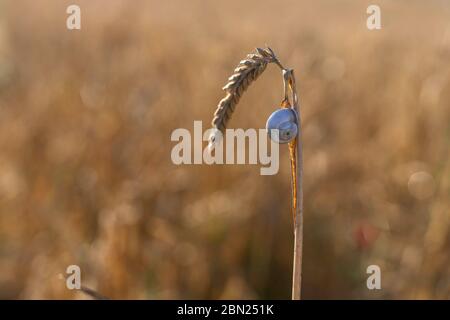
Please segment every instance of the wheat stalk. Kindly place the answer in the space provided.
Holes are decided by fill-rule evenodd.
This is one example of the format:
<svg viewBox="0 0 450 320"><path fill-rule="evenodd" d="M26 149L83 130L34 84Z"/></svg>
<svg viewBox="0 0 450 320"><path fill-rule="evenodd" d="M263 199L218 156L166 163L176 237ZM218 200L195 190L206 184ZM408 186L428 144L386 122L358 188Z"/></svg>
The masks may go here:
<svg viewBox="0 0 450 320"><path fill-rule="evenodd" d="M269 63L275 63L282 70L284 85L284 98L281 105L286 108L291 108L296 112L297 116L298 135L294 140L289 143L291 165L292 201L292 207L294 230L293 275L292 280L292 299L300 299L301 295L301 281L302 259L303 235L303 200L302 179L303 171L300 108L299 106L295 79L293 70L284 68L276 56L272 49L268 47L264 49L257 48L255 53L247 55L246 59L242 60L235 69L233 75L229 78L227 83L223 88L227 94L219 103L213 117L212 123L213 127L223 133L242 95L247 89L251 83L255 81L263 72ZM212 148L217 141L217 131L210 136L209 146Z"/></svg>
<svg viewBox="0 0 450 320"><path fill-rule="evenodd" d="M96 300L110 300L110 299L106 297L94 290L90 288L83 286L81 286L80 291L89 296L93 299Z"/></svg>

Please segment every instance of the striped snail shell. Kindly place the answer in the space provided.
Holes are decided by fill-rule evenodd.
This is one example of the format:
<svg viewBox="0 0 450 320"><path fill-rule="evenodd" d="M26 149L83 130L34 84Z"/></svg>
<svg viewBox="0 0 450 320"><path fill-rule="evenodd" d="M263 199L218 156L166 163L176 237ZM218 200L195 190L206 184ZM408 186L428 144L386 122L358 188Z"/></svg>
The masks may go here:
<svg viewBox="0 0 450 320"><path fill-rule="evenodd" d="M297 136L298 130L297 121L297 117L296 113L293 109L289 108L282 108L273 112L268 119L266 124L266 128L269 136L272 141L283 144L291 141Z"/></svg>

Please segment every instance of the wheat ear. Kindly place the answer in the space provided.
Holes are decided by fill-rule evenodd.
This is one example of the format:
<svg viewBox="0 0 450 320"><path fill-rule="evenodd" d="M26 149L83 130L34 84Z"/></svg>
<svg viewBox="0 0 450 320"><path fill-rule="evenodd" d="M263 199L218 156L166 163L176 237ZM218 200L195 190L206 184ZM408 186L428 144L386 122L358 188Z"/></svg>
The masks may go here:
<svg viewBox="0 0 450 320"><path fill-rule="evenodd" d="M256 53L248 54L245 59L241 61L235 69L233 75L229 77L227 84L222 89L226 92L226 96L219 102L212 121L212 126L223 133L243 93L247 90L251 83L255 81L264 71L269 63L275 63L283 69L272 49L268 47L264 49L256 48ZM210 137L210 143L214 143L215 136Z"/></svg>

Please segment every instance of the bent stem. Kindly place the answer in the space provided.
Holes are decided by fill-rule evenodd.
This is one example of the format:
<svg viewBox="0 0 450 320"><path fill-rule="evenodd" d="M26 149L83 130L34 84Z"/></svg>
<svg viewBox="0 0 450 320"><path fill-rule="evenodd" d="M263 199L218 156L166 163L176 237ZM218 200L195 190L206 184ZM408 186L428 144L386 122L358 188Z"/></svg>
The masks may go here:
<svg viewBox="0 0 450 320"><path fill-rule="evenodd" d="M301 284L302 258L303 236L303 197L302 178L303 172L302 149L302 139L301 120L297 94L296 89L296 84L293 70L284 69L283 74L285 93L284 103L286 107L290 107L296 112L297 116L298 135L289 145L291 165L292 203L292 210L294 229L294 241L293 264L292 291L292 300L300 300L301 296ZM292 104L289 103L289 90L291 93Z"/></svg>
<svg viewBox="0 0 450 320"><path fill-rule="evenodd" d="M292 279L292 300L301 300L302 265L303 237L303 190L302 186L303 170L302 128L301 123L300 109L298 101L295 78L293 70L284 68L275 55L275 63L279 66L283 73L284 89L284 99L281 106L288 108L292 108L295 112L297 116L297 122L298 132L297 136L289 145L291 168L292 207L292 211L294 230L293 274Z"/></svg>

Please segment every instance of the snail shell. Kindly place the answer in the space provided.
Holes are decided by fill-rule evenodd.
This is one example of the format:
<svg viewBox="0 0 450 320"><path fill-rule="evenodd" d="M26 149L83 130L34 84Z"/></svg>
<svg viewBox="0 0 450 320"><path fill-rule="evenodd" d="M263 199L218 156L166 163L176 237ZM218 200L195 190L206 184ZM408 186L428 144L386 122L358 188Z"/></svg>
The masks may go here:
<svg viewBox="0 0 450 320"><path fill-rule="evenodd" d="M291 141L297 136L298 130L297 121L297 117L296 113L293 109L289 108L282 108L273 112L268 119L266 124L266 128L268 132L269 138L275 142L283 144Z"/></svg>

